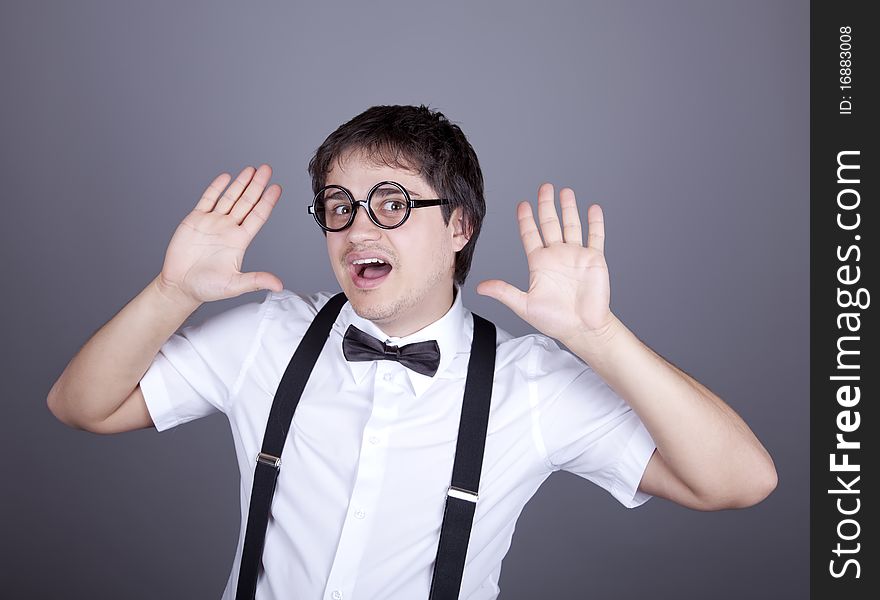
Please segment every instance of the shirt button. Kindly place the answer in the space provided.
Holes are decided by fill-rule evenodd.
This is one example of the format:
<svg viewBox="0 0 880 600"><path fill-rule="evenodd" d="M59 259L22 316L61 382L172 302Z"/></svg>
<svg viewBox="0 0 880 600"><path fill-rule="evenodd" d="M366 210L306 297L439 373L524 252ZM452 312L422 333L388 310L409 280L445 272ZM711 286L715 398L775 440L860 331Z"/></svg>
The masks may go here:
<svg viewBox="0 0 880 600"><path fill-rule="evenodd" d="M343 596L341 592L338 590L334 590L331 594L331 598L334 600L342 600Z"/></svg>
<svg viewBox="0 0 880 600"><path fill-rule="evenodd" d="M364 519L366 515L365 511L363 509L359 509L355 511L354 516L358 519Z"/></svg>
<svg viewBox="0 0 880 600"><path fill-rule="evenodd" d="M369 439L369 443L373 445L378 445L381 441L379 437L377 436L371 436Z"/></svg>
<svg viewBox="0 0 880 600"><path fill-rule="evenodd" d="M388 372L386 372L383 377L385 381L390 381L393 377L392 373Z"/></svg>

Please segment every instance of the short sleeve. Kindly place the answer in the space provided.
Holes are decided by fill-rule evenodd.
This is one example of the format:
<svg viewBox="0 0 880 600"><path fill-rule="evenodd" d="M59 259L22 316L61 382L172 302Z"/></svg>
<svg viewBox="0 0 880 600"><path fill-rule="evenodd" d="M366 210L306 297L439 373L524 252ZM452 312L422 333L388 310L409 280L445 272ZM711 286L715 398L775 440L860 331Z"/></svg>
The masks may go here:
<svg viewBox="0 0 880 600"><path fill-rule="evenodd" d="M656 447L654 442L641 420L628 404L585 363L570 353L560 348L548 337L534 348L539 353L533 359L538 397L539 421L548 461L553 469L571 472L598 485L613 495L620 503L629 508L641 505L652 496L637 490L644 471ZM543 387L548 393L539 394Z"/></svg>
<svg viewBox="0 0 880 600"><path fill-rule="evenodd" d="M230 393L253 347L272 292L268 292L265 301L245 303L207 318L201 323L183 327L165 342L141 380L140 385L148 410L157 430L162 431L216 412L227 412L227 404Z"/></svg>

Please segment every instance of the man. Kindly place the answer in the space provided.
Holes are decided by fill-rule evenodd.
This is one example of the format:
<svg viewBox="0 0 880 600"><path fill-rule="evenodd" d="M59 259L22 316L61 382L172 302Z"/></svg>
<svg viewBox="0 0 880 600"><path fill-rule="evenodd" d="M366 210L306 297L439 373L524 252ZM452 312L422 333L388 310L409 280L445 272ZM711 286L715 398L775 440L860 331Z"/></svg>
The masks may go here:
<svg viewBox="0 0 880 600"><path fill-rule="evenodd" d="M479 357L470 355L476 320L461 303L461 295L485 209L482 177L476 155L459 128L426 107L378 106L359 115L328 136L309 165L316 199L309 209L325 233L330 264L346 298L302 394L285 445L265 538L256 597L428 599L455 453L466 378ZM517 338L497 329L491 403L475 512L460 589L462 598L496 598L502 561L522 507L553 470L567 469L602 486L627 507L638 506L654 494L700 511L744 507L762 501L777 485L773 461L745 423L715 394L647 348L611 313L602 208L590 205L586 246L573 190L560 190L561 223L555 206L553 186L544 183L538 191L538 226L527 201L516 208L530 273L529 289L523 292L498 279L479 283L477 292L498 299L541 333ZM292 355L331 294L296 295L270 272L239 272L245 251L282 194L267 165L217 177L172 237L161 273L81 349L52 388L48 400L52 412L65 423L102 434L154 426L160 431L219 410L229 418L241 473L242 532L224 598L232 598L238 582L255 467L272 402ZM435 344L440 354L434 365L411 368L395 360L357 359L352 350L353 327L371 336L388 357L411 344ZM264 301L245 304L174 333L201 303L269 289Z"/></svg>

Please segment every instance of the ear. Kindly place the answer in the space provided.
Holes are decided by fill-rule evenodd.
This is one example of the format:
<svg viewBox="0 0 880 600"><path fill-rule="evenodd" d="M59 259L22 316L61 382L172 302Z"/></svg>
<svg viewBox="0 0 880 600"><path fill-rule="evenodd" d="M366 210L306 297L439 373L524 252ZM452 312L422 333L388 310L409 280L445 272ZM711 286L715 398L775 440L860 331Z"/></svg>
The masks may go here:
<svg viewBox="0 0 880 600"><path fill-rule="evenodd" d="M471 232L467 222L463 215L463 209L460 207L455 208L450 217L449 226L451 228L453 245L455 252L460 251L468 242L470 238Z"/></svg>

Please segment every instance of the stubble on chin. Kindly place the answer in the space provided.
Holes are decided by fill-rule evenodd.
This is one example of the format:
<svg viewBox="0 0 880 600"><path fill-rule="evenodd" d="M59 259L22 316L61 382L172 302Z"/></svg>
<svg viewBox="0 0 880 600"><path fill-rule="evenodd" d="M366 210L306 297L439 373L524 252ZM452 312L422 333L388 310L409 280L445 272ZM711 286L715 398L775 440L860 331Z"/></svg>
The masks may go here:
<svg viewBox="0 0 880 600"><path fill-rule="evenodd" d="M380 326L384 324L392 323L425 305L429 295L441 282L445 282L449 275L454 269L454 255L448 256L439 251L431 262L432 267L425 280L421 281L418 289L409 288L402 291L397 297L383 301L378 299L381 288L374 290L358 293L355 302L351 302L352 307L357 315Z"/></svg>
<svg viewBox="0 0 880 600"><path fill-rule="evenodd" d="M379 324L391 320L400 314L405 307L404 299L399 299L396 301L377 303L370 298L370 294L368 294L360 301L352 304L355 313L362 318Z"/></svg>

